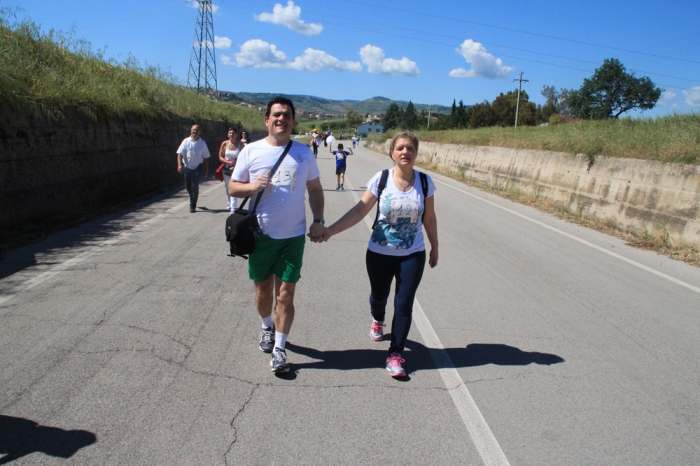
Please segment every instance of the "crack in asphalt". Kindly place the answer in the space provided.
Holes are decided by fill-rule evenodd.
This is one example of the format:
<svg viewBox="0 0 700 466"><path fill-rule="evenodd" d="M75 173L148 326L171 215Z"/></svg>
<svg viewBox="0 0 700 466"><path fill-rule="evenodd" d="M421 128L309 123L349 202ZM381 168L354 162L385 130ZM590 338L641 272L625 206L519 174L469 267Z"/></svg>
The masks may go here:
<svg viewBox="0 0 700 466"><path fill-rule="evenodd" d="M237 429L235 425L236 420L241 413L243 413L248 404L250 403L255 393L261 385L259 383L252 388L251 392L246 400L241 407L234 415L230 423L230 425L233 431L233 439L223 456L225 464L229 465L227 456L230 452L237 441Z"/></svg>

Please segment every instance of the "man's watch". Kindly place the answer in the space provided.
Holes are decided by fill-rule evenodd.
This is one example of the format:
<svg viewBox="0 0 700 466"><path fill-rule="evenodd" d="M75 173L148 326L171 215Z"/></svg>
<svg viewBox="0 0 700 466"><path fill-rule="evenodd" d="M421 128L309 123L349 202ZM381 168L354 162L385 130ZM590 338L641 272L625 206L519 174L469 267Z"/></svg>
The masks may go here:
<svg viewBox="0 0 700 466"><path fill-rule="evenodd" d="M325 222L323 218L319 219L314 219L313 222L316 223L320 223L321 225L325 225Z"/></svg>

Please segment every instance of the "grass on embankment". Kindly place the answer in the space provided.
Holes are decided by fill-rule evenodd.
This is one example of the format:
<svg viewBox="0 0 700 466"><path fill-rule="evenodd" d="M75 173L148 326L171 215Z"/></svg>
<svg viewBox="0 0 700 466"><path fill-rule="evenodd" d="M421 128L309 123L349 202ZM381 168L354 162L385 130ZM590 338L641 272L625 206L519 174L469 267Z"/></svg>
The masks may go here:
<svg viewBox="0 0 700 466"><path fill-rule="evenodd" d="M141 67L134 57L130 57L123 63L105 59L103 51L93 52L88 42L76 39L72 35L54 31L42 32L37 25L31 22L11 24L7 17L12 15L8 8L0 10L0 115L9 121L17 114L47 114L59 116L63 108L76 107L90 116L120 114L134 112L148 117L165 118L177 115L195 120L202 119L220 120L239 123L249 130L264 130L262 114L254 110L214 101L180 85L171 74L152 66Z"/></svg>
<svg viewBox="0 0 700 466"><path fill-rule="evenodd" d="M633 158L671 163L700 164L700 115L676 115L645 119L628 119L578 122L547 126L510 128L495 127L472 130L432 131L416 131L419 141L480 146L488 146L553 151L575 154L583 154L589 157L599 156ZM388 139L393 133L379 135L372 135L371 138L380 141Z"/></svg>

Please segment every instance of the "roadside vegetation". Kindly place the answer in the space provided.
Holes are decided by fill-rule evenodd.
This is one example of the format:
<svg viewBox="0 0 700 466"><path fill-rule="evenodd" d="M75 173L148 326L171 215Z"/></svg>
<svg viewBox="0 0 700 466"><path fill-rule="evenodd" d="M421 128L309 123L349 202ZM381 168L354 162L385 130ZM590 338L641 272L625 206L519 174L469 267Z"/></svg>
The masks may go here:
<svg viewBox="0 0 700 466"><path fill-rule="evenodd" d="M417 130L416 133L421 141L434 142L444 144L459 144L479 146L491 146L552 151L574 154L583 154L591 158L598 156L633 158L671 163L700 164L700 115L676 115L645 119L616 119L581 121L555 125L512 128L496 127L442 131ZM391 131L383 134L371 135L370 139L381 142L392 137L395 131Z"/></svg>
<svg viewBox="0 0 700 466"><path fill-rule="evenodd" d="M14 11L3 7L0 12L0 116L7 121L17 115L48 114L59 118L64 108L73 107L93 117L133 112L152 118L169 118L176 115L194 119L222 120L237 123L250 130L264 129L260 112L212 100L186 88L171 73L147 64L142 67L133 56L122 62L105 58L105 50L93 51L89 42L75 38L74 32L64 33L56 31L42 32L34 22L13 23Z"/></svg>
<svg viewBox="0 0 700 466"><path fill-rule="evenodd" d="M608 235L617 237L625 241L629 245L641 249L653 251L673 259L685 262L700 268L700 250L689 246L677 244L671 241L667 232L662 228L657 231L646 231L639 236L621 230L609 222L593 218L585 217L579 212L572 212L557 204L548 200L539 198L535 193L522 191L513 187L501 186L492 186L459 173L452 172L435 165L428 166L424 164L419 164L426 168L482 190L553 215L563 220L596 230Z"/></svg>

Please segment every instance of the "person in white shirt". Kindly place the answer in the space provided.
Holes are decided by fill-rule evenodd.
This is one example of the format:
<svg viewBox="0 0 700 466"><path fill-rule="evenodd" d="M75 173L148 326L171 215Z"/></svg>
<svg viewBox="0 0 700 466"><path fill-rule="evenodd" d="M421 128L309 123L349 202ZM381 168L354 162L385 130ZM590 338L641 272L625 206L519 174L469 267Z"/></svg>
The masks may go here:
<svg viewBox="0 0 700 466"><path fill-rule="evenodd" d="M268 103L265 118L268 134L266 138L247 145L239 154L229 186L229 195L240 198L251 197L252 203L259 192L263 192L256 214L260 229L255 239L255 249L249 256L248 265L249 277L255 282L255 299L262 326L259 349L271 355L270 364L274 373L286 373L290 371L286 356L285 345L295 316L294 297L296 285L300 277L305 242L306 220L305 194L308 193L309 205L315 219L309 228L309 236L316 241L324 231L323 223L324 197L316 159L308 146L293 141L290 150L272 176L270 172L291 139L291 134L296 122L293 102L283 97L277 97ZM273 298L276 303L273 311Z"/></svg>
<svg viewBox="0 0 700 466"><path fill-rule="evenodd" d="M185 186L190 198L190 212L195 213L196 209L199 191L199 182L201 177L207 178L208 174L208 166L210 155L207 145L201 137L201 129L198 124L194 124L191 128L191 136L183 140L177 151L177 155L178 173L184 173Z"/></svg>
<svg viewBox="0 0 700 466"><path fill-rule="evenodd" d="M237 140L237 129L231 126L228 130L228 139L224 140L221 144L219 152L219 159L221 163L225 164L223 171L224 185L228 203L227 204L227 208L232 212L234 212L237 203L236 198L230 196L228 189L232 173L236 163L238 156L246 144L242 139Z"/></svg>

